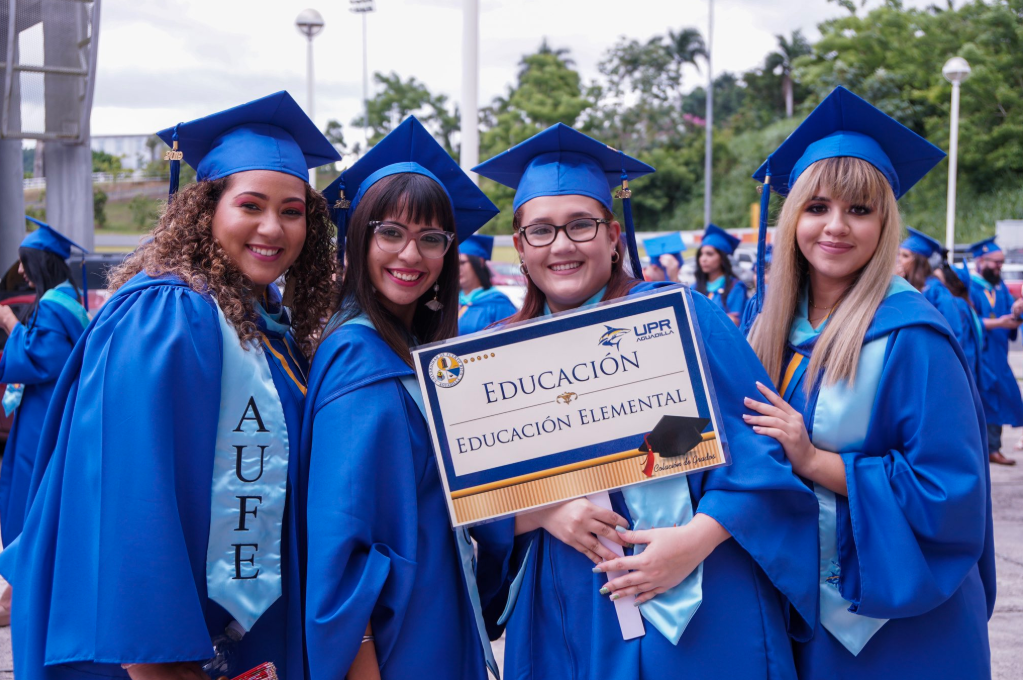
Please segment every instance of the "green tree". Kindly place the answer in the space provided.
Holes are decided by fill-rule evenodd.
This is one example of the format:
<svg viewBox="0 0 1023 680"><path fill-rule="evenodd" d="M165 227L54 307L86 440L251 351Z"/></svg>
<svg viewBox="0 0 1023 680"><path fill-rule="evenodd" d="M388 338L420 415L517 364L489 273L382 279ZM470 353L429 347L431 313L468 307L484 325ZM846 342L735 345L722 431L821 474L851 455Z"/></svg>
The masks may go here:
<svg viewBox="0 0 1023 680"><path fill-rule="evenodd" d="M117 173L123 170L120 158L104 152L94 150L92 153L92 172Z"/></svg>
<svg viewBox="0 0 1023 680"><path fill-rule="evenodd" d="M108 195L99 188L94 186L93 191L94 225L95 228L105 228L107 221L105 209L108 199Z"/></svg>
<svg viewBox="0 0 1023 680"><path fill-rule="evenodd" d="M791 38L786 38L781 34L775 36L778 43L778 49L767 56L765 60L765 70L770 71L780 76L782 93L785 104L785 116L790 119L793 115L794 99L792 71L795 59L811 53L811 47L799 29L792 32Z"/></svg>
<svg viewBox="0 0 1023 680"><path fill-rule="evenodd" d="M433 95L426 86L414 77L404 80L396 71L386 75L378 72L373 75L379 91L367 104L368 126L371 131L369 143L373 146L410 115L414 115L434 134L449 153L456 158L458 150L453 144L453 135L459 129L460 123L457 111L450 111L448 96L441 94ZM353 126L366 127L367 114L365 113L352 121Z"/></svg>
<svg viewBox="0 0 1023 680"><path fill-rule="evenodd" d="M132 217L132 225L140 231L146 230L154 225L159 216L159 206L158 202L143 195L139 194L133 197L129 202L129 207Z"/></svg>

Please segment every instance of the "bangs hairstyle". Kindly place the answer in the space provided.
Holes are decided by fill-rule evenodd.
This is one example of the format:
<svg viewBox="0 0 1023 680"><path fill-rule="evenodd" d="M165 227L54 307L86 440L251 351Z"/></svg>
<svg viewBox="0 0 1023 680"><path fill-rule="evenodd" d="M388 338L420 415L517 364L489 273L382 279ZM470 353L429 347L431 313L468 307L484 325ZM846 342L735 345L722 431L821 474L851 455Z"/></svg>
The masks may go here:
<svg viewBox="0 0 1023 680"><path fill-rule="evenodd" d="M439 226L445 231L455 233L454 213L448 195L436 181L423 175L412 173L399 173L381 179L368 189L350 219L347 235L346 257L347 261L338 292L339 309L329 323L325 336L337 329L342 324L364 313L370 318L381 337L404 362L412 366L410 346L447 339L457 335L457 319L459 284L459 256L457 247L449 247L443 258L443 267L437 282L440 286L436 297L445 306L435 313L424 305L434 297L433 285L417 300L411 331L380 302L370 279L367 263L374 232L368 222L392 219L400 222Z"/></svg>
<svg viewBox="0 0 1023 680"><path fill-rule="evenodd" d="M141 271L155 277L169 274L178 277L197 293L214 297L227 320L237 332L244 348L260 341L252 291L254 285L231 260L212 234L212 221L220 200L229 187L232 175L220 179L196 182L179 191L162 213L149 241L140 246L120 265L109 270L107 285L113 292ZM317 336L330 310L332 283L336 260L333 239L334 228L328 214L326 201L321 194L305 183L306 219L306 236L301 253L285 274L284 304L290 308L293 336L304 355L311 358Z"/></svg>
<svg viewBox="0 0 1023 680"><path fill-rule="evenodd" d="M799 249L796 237L796 225L813 197L824 194L832 199L869 207L880 214L881 232L875 252L835 307L812 351L807 375L816 377L804 382L807 393L812 390L823 370L823 383L830 386L840 381L854 382L863 339L877 309L885 297L890 285L898 254L901 225L899 210L892 188L880 171L865 161L848 156L817 161L800 176L784 204L779 217L774 245L771 278L763 308L750 333L750 343L775 384L780 386L783 358L798 300L808 285L809 264Z"/></svg>
<svg viewBox="0 0 1023 680"><path fill-rule="evenodd" d="M626 296L640 281L629 274L625 267L625 263L628 257L622 238L619 238L615 246L618 257L616 262L612 263L611 274L606 287L605 293L601 301L611 300ZM523 305L517 313L493 325L509 323L532 319L542 315L546 304L546 297L542 290L534 283L531 276L526 273L526 284L527 290ZM512 233L518 233L522 225L523 206L513 214ZM602 219L615 220L614 214L605 207L601 205ZM598 235L600 227L610 225L598 225Z"/></svg>

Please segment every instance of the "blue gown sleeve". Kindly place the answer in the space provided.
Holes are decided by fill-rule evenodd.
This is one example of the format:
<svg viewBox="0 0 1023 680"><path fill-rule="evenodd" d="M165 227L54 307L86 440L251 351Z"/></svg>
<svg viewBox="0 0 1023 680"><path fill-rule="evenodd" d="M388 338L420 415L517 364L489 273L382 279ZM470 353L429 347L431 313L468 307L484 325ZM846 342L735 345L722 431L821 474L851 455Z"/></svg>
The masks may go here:
<svg viewBox="0 0 1023 680"><path fill-rule="evenodd" d="M359 649L367 624L371 622L379 665L384 666L400 632L415 579L418 529L417 480L412 456L409 418L410 398L397 380L388 378L333 397L329 395L305 414L313 419L307 497L306 639L311 677L336 677L346 673Z"/></svg>
<svg viewBox="0 0 1023 680"><path fill-rule="evenodd" d="M156 286L111 302L80 343L67 367L77 375L60 381L54 399L67 400L63 414L48 418L41 445L54 451L21 537L15 571L19 590L25 590L34 606L28 615L47 619L25 630L45 630L45 657L47 665L87 660L99 663L150 663L208 659L213 653L205 616L205 566L209 527L211 472L220 399L221 339L217 314L212 302L181 286Z"/></svg>
<svg viewBox="0 0 1023 680"><path fill-rule="evenodd" d="M952 295L942 284L935 284L933 293L926 295L928 299L934 306L946 321L951 329L955 338L963 344L962 340L964 332L968 332L972 333L972 329L963 329L962 324L961 316Z"/></svg>
<svg viewBox="0 0 1023 680"><path fill-rule="evenodd" d="M965 370L949 370L961 363L947 338L933 330L915 325L895 332L889 345L864 452L843 453L849 497L838 505L839 551L842 567L842 596L852 603L851 611L875 618L913 617L931 610L953 594L981 556L986 534L986 453L977 409ZM841 530L851 521L851 537Z"/></svg>
<svg viewBox="0 0 1023 680"><path fill-rule="evenodd" d="M726 306L729 314L737 314L741 316L744 312L747 295L747 289L745 283L741 280L736 278L726 300Z"/></svg>
<svg viewBox="0 0 1023 680"><path fill-rule="evenodd" d="M1001 311L1001 314L1009 314L1011 311L1011 307L1014 301L1011 293L1006 285L1002 282L1001 287L1001 292L1006 302L1004 306L1004 311ZM1018 336L1018 329L1012 329L1008 331L1008 338L1010 342L1016 340Z"/></svg>
<svg viewBox="0 0 1023 680"><path fill-rule="evenodd" d="M692 488L700 487L696 511L716 519L757 563L806 624L790 623L790 634L802 638L811 632L817 617L818 570L817 501L813 493L793 472L781 445L772 438L754 433L742 418L745 397L763 400L754 383L772 384L757 357L728 317L701 296L693 295L694 309L706 351L706 363L716 394L723 429L731 452L731 464L689 477Z"/></svg>
<svg viewBox="0 0 1023 680"><path fill-rule="evenodd" d="M0 382L10 383L37 384L51 382L57 379L73 349L74 344L65 332L59 331L46 324L44 319L38 319L30 331L23 322L14 327L3 349L3 353L0 359ZM39 304L38 316L43 317L55 313L46 308L51 303L44 301Z"/></svg>

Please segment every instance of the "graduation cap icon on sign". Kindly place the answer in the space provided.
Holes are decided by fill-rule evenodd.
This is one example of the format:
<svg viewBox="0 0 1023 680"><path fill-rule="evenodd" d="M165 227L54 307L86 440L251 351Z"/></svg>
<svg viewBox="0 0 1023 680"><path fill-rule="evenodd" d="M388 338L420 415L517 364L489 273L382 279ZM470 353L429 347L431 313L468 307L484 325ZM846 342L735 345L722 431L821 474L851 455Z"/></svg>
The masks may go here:
<svg viewBox="0 0 1023 680"><path fill-rule="evenodd" d="M703 441L703 431L710 421L706 418L676 416L669 415L663 416L651 432L644 437L644 442L639 451L648 453L643 473L648 477L652 476L655 457L655 453L665 458L674 458L683 456Z"/></svg>

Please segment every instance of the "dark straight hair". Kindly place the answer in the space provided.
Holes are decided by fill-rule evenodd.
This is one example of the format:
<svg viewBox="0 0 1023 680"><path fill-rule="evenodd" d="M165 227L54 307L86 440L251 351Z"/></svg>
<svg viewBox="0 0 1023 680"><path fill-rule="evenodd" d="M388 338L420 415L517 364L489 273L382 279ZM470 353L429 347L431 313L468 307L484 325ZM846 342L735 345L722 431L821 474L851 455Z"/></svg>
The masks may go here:
<svg viewBox="0 0 1023 680"><path fill-rule="evenodd" d="M369 276L367 260L373 232L368 223L386 219L439 226L448 232L455 233L454 215L448 195L437 182L425 176L412 173L399 173L381 179L368 189L350 219L347 234L347 265L343 270L338 294L339 308L324 331L324 338L342 324L364 313L370 318L379 334L398 356L411 366L412 362L410 350L411 346L447 339L457 335L457 321L459 282L458 271L458 250L453 244L444 255L437 298L445 306L435 313L424 304L434 298L432 285L420 299L414 313L411 331L379 301Z"/></svg>
<svg viewBox="0 0 1023 680"><path fill-rule="evenodd" d="M612 265L611 274L606 287L605 293L601 301L611 300L626 296L640 280L629 275L623 266L627 256L621 237L614 246L619 258ZM546 296L533 281L527 272L526 279L527 291L522 308L515 314L493 325L515 322L532 319L542 315L546 302ZM521 226L522 218L522 206L513 215L513 232L517 232ZM603 219L613 220L615 216L612 212L602 207Z"/></svg>
<svg viewBox="0 0 1023 680"><path fill-rule="evenodd" d="M963 283L956 271L948 264L947 260L943 256L941 268L944 278L946 288L955 296L965 300L972 308L973 306L967 286Z"/></svg>
<svg viewBox="0 0 1023 680"><path fill-rule="evenodd" d="M927 278L931 276L933 271L928 258L918 253L913 252L912 264L909 270L905 274L904 278L915 288L919 291L923 291Z"/></svg>
<svg viewBox="0 0 1023 680"><path fill-rule="evenodd" d="M485 260L480 257L472 255L466 255L468 261L475 275L479 281L482 289L486 290L492 288L492 278L488 267Z"/></svg>
<svg viewBox="0 0 1023 680"><path fill-rule="evenodd" d="M708 276L699 265L699 252L704 247L712 247L718 254L720 259L722 271L725 277L725 284L723 292L723 298L727 298L736 281L730 258L727 254L713 246L700 246L697 252L697 265L694 273L696 283L694 287L696 291L706 296L707 292Z"/></svg>
<svg viewBox="0 0 1023 680"><path fill-rule="evenodd" d="M26 324L26 330L30 330L34 325L38 304L44 294L65 281L70 282L74 288L79 302L81 302L81 292L72 279L70 269L65 260L53 253L35 248L20 247L19 252L19 258L25 271L25 277L34 285L35 301L22 312L20 321Z"/></svg>

